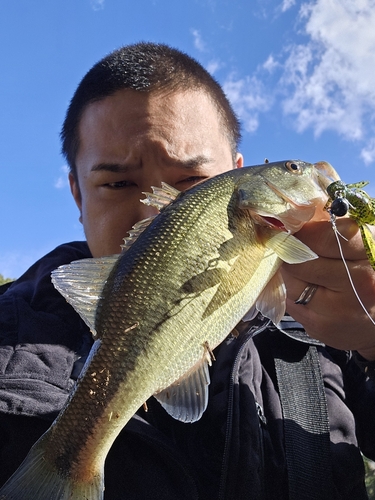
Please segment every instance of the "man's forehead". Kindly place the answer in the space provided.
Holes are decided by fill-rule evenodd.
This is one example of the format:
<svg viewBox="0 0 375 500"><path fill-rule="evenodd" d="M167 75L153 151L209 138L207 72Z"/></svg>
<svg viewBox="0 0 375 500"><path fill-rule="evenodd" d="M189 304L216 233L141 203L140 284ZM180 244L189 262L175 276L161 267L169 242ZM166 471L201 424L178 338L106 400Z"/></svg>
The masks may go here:
<svg viewBox="0 0 375 500"><path fill-rule="evenodd" d="M148 133L158 138L164 137L168 143L175 135L186 138L190 135L194 142L206 141L212 138L217 133L225 135L217 108L203 91L189 91L157 92L149 93L127 89L121 89L113 94L89 104L82 115L79 124L78 133L80 146L91 144L95 135L101 141L107 137L107 141L123 140L127 133L133 142Z"/></svg>
<svg viewBox="0 0 375 500"><path fill-rule="evenodd" d="M204 90L199 88L189 89L178 88L174 89L166 88L156 89L149 91L139 91L127 88L122 88L113 93L88 103L82 112L80 121L89 112L93 111L97 114L104 112L105 108L112 106L116 107L120 103L125 106L137 103L136 109L140 112L149 112L154 104L169 103L176 107L185 107L187 100L190 105L195 103L199 107L203 106L211 108L216 113L219 119L220 114L216 105L209 94Z"/></svg>

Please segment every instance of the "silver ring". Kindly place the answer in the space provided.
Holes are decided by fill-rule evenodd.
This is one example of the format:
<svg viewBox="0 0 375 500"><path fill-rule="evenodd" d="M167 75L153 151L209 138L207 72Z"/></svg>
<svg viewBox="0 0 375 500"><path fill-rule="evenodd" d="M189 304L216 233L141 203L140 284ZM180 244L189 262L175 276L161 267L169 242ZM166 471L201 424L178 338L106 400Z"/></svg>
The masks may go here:
<svg viewBox="0 0 375 500"><path fill-rule="evenodd" d="M309 284L311 285L306 286L302 293L301 294L295 302L295 304L306 305L310 302L319 286L317 285Z"/></svg>

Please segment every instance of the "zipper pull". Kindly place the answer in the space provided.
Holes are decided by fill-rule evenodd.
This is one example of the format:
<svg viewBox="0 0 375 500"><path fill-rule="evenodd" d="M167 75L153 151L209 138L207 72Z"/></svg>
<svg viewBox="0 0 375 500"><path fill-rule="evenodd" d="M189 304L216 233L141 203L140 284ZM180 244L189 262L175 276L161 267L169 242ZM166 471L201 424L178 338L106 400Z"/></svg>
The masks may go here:
<svg viewBox="0 0 375 500"><path fill-rule="evenodd" d="M261 405L257 402L255 403L256 405L257 413L260 421L263 426L266 426L267 424L267 418L265 417L263 409Z"/></svg>

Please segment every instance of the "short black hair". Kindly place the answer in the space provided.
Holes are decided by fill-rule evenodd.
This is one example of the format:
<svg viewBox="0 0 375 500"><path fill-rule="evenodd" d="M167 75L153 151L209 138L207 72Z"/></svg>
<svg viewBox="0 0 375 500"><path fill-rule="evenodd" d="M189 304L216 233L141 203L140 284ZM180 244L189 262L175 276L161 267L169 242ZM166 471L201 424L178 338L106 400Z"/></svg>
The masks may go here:
<svg viewBox="0 0 375 500"><path fill-rule="evenodd" d="M163 44L142 42L136 44L125 46L114 51L94 65L82 79L75 92L68 108L61 132L62 146L62 152L68 163L71 172L76 178L76 166L75 162L79 147L79 122L84 111L89 104L103 99L122 89L130 89L138 91L149 92L166 89L178 91L191 90L203 90L209 96L216 107L230 145L234 162L236 155L241 135L239 121L219 83L195 59L180 51Z"/></svg>

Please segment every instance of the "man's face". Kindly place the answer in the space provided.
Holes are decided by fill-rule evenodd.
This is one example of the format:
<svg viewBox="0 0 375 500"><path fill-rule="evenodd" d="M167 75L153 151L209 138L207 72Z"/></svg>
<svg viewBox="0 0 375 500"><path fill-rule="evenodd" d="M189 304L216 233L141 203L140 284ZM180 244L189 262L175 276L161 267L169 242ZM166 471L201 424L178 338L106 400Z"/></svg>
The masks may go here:
<svg viewBox="0 0 375 500"><path fill-rule="evenodd" d="M71 190L80 212L88 244L94 257L102 256L121 252L120 246L127 233L136 222L157 213L156 209L142 204L139 200L145 196L141 193L151 191L151 186L160 186L163 181L182 191L202 180L233 168L233 160L229 143L222 130L217 111L205 93L199 91L154 93L150 94L124 89L100 101L90 104L85 110L80 121L79 129L80 145L76 160L78 182L70 175ZM242 157L238 155L237 166L242 166Z"/></svg>

